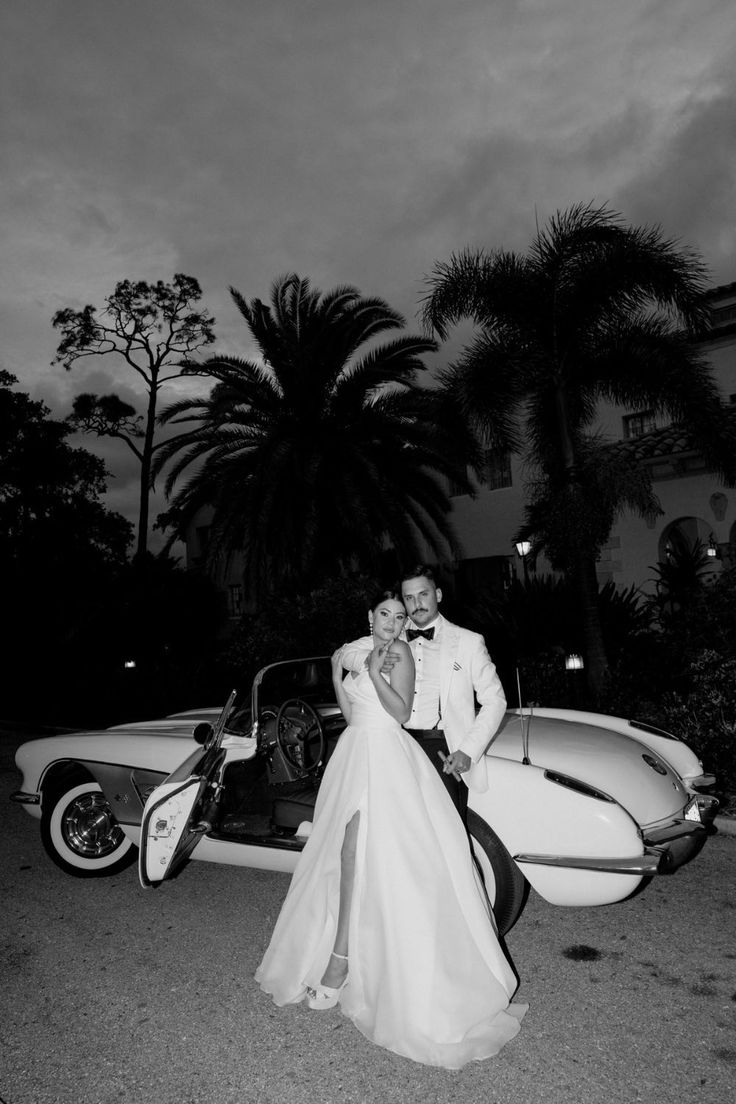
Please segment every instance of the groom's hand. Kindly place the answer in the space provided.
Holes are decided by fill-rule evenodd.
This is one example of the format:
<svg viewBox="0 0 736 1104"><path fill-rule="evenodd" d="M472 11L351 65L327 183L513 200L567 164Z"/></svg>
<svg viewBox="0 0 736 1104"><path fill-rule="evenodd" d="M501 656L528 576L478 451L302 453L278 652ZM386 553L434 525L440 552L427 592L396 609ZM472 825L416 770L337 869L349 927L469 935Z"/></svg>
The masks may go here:
<svg viewBox="0 0 736 1104"><path fill-rule="evenodd" d="M400 661L401 657L399 653L390 649L390 646L383 656L383 662L380 671L385 674L389 674L395 665ZM370 654L365 661L366 668L369 668Z"/></svg>
<svg viewBox="0 0 736 1104"><path fill-rule="evenodd" d="M384 661L380 671L386 674L390 673L395 665L400 661L401 657L399 653L391 650L390 645L384 656Z"/></svg>
<svg viewBox="0 0 736 1104"><path fill-rule="evenodd" d="M458 750L450 754L444 761L443 768L443 773L465 773L472 766L472 761L466 753Z"/></svg>

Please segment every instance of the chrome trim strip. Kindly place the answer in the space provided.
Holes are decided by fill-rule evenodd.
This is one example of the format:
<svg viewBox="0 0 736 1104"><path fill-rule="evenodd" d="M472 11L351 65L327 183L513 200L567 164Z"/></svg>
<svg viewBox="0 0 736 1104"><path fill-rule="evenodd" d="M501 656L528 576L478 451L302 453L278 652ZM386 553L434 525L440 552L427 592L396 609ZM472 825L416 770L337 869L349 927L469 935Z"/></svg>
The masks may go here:
<svg viewBox="0 0 736 1104"><path fill-rule="evenodd" d="M645 848L643 855L627 858L590 858L522 853L513 856L515 862L572 869L645 876L652 876L658 873L666 853L659 848Z"/></svg>
<svg viewBox="0 0 736 1104"><path fill-rule="evenodd" d="M665 845L676 840L691 836L701 832L707 832L708 825L702 822L686 821L680 821L663 829L647 831L644 837L645 844L655 846Z"/></svg>
<svg viewBox="0 0 736 1104"><path fill-rule="evenodd" d="M617 803L613 797L587 783L558 771L549 768L545 768L544 773L544 777L555 784L568 788L584 796L610 803Z"/></svg>
<svg viewBox="0 0 736 1104"><path fill-rule="evenodd" d="M683 742L671 733L656 726L635 720L629 719L628 723L630 727L640 731L665 738L677 743Z"/></svg>

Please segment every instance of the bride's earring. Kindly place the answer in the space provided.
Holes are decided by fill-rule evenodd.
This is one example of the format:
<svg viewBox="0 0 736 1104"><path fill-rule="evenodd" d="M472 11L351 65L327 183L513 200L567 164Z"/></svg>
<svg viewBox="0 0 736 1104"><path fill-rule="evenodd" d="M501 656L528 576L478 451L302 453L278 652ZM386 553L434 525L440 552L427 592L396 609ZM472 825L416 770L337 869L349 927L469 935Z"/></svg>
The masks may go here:
<svg viewBox="0 0 736 1104"><path fill-rule="evenodd" d="M368 617L369 631L370 635L373 635L373 613L369 611Z"/></svg>

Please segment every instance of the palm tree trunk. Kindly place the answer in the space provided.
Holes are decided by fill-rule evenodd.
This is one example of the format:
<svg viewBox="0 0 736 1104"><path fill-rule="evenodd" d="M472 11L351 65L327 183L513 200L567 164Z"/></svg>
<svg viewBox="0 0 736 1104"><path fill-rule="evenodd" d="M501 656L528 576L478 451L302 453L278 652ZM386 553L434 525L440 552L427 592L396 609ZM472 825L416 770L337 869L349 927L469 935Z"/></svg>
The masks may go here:
<svg viewBox="0 0 736 1104"><path fill-rule="evenodd" d="M583 550L574 559L572 571L575 588L578 593L581 606L585 655L586 682L589 696L595 704L599 700L608 674L608 663L603 639L598 602L598 583L595 557ZM570 429L567 400L563 387L559 387L556 392L557 424L561 451L570 486L577 493L575 473L576 467L575 445Z"/></svg>
<svg viewBox="0 0 736 1104"><path fill-rule="evenodd" d="M590 555L581 554L574 568L574 580L581 604L585 657L586 684L593 704L598 704L605 685L609 669L603 638L598 601L598 583L595 559Z"/></svg>

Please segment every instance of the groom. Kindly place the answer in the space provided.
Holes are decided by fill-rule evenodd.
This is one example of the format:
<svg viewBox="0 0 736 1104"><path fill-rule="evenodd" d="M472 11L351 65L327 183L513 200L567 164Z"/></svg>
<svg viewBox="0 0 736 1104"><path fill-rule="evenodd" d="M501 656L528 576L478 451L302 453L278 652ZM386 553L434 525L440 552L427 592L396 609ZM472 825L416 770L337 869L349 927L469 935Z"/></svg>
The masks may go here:
<svg viewBox="0 0 736 1104"><path fill-rule="evenodd" d="M488 789L487 772L484 754L504 715L506 702L502 687L481 635L462 628L448 621L438 612L443 593L436 584L433 572L428 566L418 565L401 578L401 593L410 621L405 632L415 661L415 689L412 712L404 728L422 747L438 771L463 821L466 817L468 787L480 792ZM365 661L365 651L349 646L342 657L346 669L359 669ZM383 669L386 673L401 659L389 650ZM444 764L438 752L446 756Z"/></svg>

